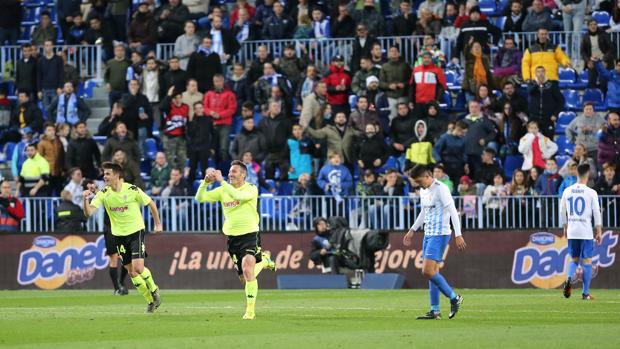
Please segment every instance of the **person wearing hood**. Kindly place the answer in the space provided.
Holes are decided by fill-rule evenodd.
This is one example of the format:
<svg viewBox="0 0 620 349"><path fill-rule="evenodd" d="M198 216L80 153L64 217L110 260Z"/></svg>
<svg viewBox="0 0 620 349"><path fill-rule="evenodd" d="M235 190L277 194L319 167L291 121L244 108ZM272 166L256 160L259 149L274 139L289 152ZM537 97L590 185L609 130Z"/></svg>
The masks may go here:
<svg viewBox="0 0 620 349"><path fill-rule="evenodd" d="M435 144L441 136L441 135L445 133L448 127L448 123L450 122L450 117L440 109L439 105L435 102L431 102L426 105L425 116L425 120L427 124L428 128L428 138L431 143Z"/></svg>
<svg viewBox="0 0 620 349"><path fill-rule="evenodd" d="M201 93L205 93L208 91L213 89L213 77L217 74L222 74L223 72L218 54L211 50L212 45L212 41L211 37L207 36L202 39L201 43L196 52L191 53L187 66L187 77L195 79L198 83L198 88Z"/></svg>
<svg viewBox="0 0 620 349"><path fill-rule="evenodd" d="M241 160L243 154L248 151L252 153L254 160L260 163L263 161L266 155L265 141L260 132L255 126L253 115L253 105L249 102L245 102L242 108L243 125L239 133L235 137L230 146L230 155L233 160Z"/></svg>
<svg viewBox="0 0 620 349"><path fill-rule="evenodd" d="M523 21L521 28L523 32L534 32L538 30L543 28L547 30L553 30L557 27L551 18L551 11L547 8L545 8L542 0L534 0L532 3L531 9Z"/></svg>
<svg viewBox="0 0 620 349"><path fill-rule="evenodd" d="M521 69L522 53L515 45L514 38L508 36L504 41L503 45L495 56L493 62L493 76L496 82L495 86L503 86L505 82L518 75Z"/></svg>
<svg viewBox="0 0 620 349"><path fill-rule="evenodd" d="M416 121L409 108L406 103L399 103L398 107L397 117L391 121L390 134L392 155L399 157L407 151L408 151L409 147L415 140L417 131L415 125L416 125Z"/></svg>
<svg viewBox="0 0 620 349"><path fill-rule="evenodd" d="M352 79L348 71L345 70L344 65L344 57L337 55L332 58L329 68L329 73L321 80L326 83L327 91L327 102L331 105L334 114L341 111L348 115L350 112L349 108L348 97L351 86Z"/></svg>
<svg viewBox="0 0 620 349"><path fill-rule="evenodd" d="M37 148L38 152L49 164L50 171L49 176L49 180L50 194L54 195L58 195L62 189L66 178L64 177L65 155L64 147L56 135L56 126L52 123L47 123L44 128L44 135L38 144Z"/></svg>
<svg viewBox="0 0 620 349"><path fill-rule="evenodd" d="M427 103L436 102L441 97L443 97L443 91L448 91L445 75L442 69L434 65L432 61L432 55L429 51L422 53L422 64L414 67L409 83L411 84L410 91L410 99L415 102L415 108L414 115L418 118L424 117L424 110Z"/></svg>
<svg viewBox="0 0 620 349"><path fill-rule="evenodd" d="M269 109L268 116L262 119L258 128L263 137L266 151L265 165L265 175L267 179L275 179L275 173L276 167L280 169L280 175L279 180L286 180L288 176L289 164L289 152L287 142L288 135L291 133L292 126L292 122L281 113L281 107L279 102L269 102Z"/></svg>
<svg viewBox="0 0 620 349"><path fill-rule="evenodd" d="M598 23L594 20L590 20L588 23L588 29L581 41L580 53L584 61L584 67L587 67L588 73L588 88L595 88L600 86L604 93L607 92L607 84L602 82L597 84L599 73L595 66L597 61L603 61L609 67L613 67L615 53L614 46L610 39L609 35L603 30L598 28Z"/></svg>
<svg viewBox="0 0 620 349"><path fill-rule="evenodd" d="M367 95L367 78L371 76L379 77L380 69L372 65L371 60L369 56L363 56L360 60L360 69L354 75L352 80L351 89L353 93L359 97Z"/></svg>
<svg viewBox="0 0 620 349"><path fill-rule="evenodd" d="M405 167L410 168L416 165L428 165L434 163L433 154L433 145L429 140L427 130L428 132L427 123L423 120L417 120L414 126L415 134L415 138L410 141L410 144L406 150L405 157Z"/></svg>
<svg viewBox="0 0 620 349"><path fill-rule="evenodd" d="M263 76L257 81L254 92L255 100L261 105L267 105L271 94L272 86L278 86L283 94L283 98L287 100L292 97L290 81L281 74L277 73L274 67L274 64L266 62L263 66Z"/></svg>
<svg viewBox="0 0 620 349"><path fill-rule="evenodd" d="M380 125L376 122L371 122L366 124L364 137L356 145L357 149L356 156L358 165L360 169L377 169L384 165L389 155L389 149L380 130Z"/></svg>
<svg viewBox="0 0 620 349"><path fill-rule="evenodd" d="M149 2L144 1L139 4L138 10L134 15L130 25L128 34L129 48L133 50L138 50L145 57L149 51L154 49L157 43L157 24L155 19L149 8Z"/></svg>
<svg viewBox="0 0 620 349"><path fill-rule="evenodd" d="M489 147L494 147L495 142L497 135L497 130L493 122L484 116L481 111L480 103L475 100L469 101L469 113L463 121L468 124L468 132L464 139L465 143L464 151L467 155L471 173L475 173L481 162L481 155L484 148Z"/></svg>
<svg viewBox="0 0 620 349"><path fill-rule="evenodd" d="M620 168L620 115L617 111L613 111L608 114L607 120L608 118L607 124L603 125L597 134L598 142L597 160L599 165L608 162L616 164L616 168Z"/></svg>
<svg viewBox="0 0 620 349"><path fill-rule="evenodd" d="M183 5L181 0L169 0L168 3L161 5L155 12L155 18L158 24L158 29L159 42L164 43L173 43L176 39L178 37L183 34L184 25L187 20L189 20L189 10L187 6Z"/></svg>
<svg viewBox="0 0 620 349"><path fill-rule="evenodd" d="M349 9L352 14L352 16L356 23L365 23L368 29L368 31L372 36L377 37L382 36L385 32L385 25L383 16L379 12L375 6L374 0L364 0L362 9L354 9L354 3L351 3Z"/></svg>
<svg viewBox="0 0 620 349"><path fill-rule="evenodd" d="M389 50L389 61L382 66L379 76L379 87L386 92L390 108L390 121L396 117L397 113L397 104L403 102L408 103L409 101L408 89L411 75L411 69L407 63L401 58L400 50L398 46L392 45Z"/></svg>
<svg viewBox="0 0 620 349"><path fill-rule="evenodd" d="M128 129L124 122L121 121L117 123L112 136L107 138L103 151L101 155L104 161L111 161L114 154L117 150L123 150L129 159L135 162L139 162L141 157L139 148L137 142L134 140L133 135ZM92 176L87 178L93 178Z"/></svg>
<svg viewBox="0 0 620 349"><path fill-rule="evenodd" d="M323 217L314 218L313 226L314 225L316 235L311 242L311 248L309 256L310 260L314 262L315 265L321 265L324 273L339 274L339 263L338 258L335 254L336 250L334 246L330 243L331 233L327 220Z"/></svg>

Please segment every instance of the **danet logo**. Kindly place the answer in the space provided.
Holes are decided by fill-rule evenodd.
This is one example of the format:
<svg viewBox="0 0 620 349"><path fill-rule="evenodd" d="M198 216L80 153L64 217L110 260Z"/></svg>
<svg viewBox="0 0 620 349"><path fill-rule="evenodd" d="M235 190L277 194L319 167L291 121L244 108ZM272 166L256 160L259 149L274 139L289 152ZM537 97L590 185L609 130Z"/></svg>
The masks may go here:
<svg viewBox="0 0 620 349"><path fill-rule="evenodd" d="M66 283L70 285L91 279L96 269L100 270L107 267L109 260L106 254L104 237L100 236L95 242L87 242L81 236L70 235L61 240L48 236L40 236L34 239L32 247L21 253L18 268L17 280L20 285L28 285L33 284L42 289L57 289Z"/></svg>
<svg viewBox="0 0 620 349"><path fill-rule="evenodd" d="M567 239L547 232L540 232L531 235L527 245L515 251L513 262L512 275L512 281L516 284L523 284L530 283L535 287L548 289L559 287L566 279L566 275L570 258ZM595 245L592 261L593 266L597 269L612 266L615 260L615 254L610 250L618 243L618 236L611 231L606 231L602 237L601 245Z"/></svg>

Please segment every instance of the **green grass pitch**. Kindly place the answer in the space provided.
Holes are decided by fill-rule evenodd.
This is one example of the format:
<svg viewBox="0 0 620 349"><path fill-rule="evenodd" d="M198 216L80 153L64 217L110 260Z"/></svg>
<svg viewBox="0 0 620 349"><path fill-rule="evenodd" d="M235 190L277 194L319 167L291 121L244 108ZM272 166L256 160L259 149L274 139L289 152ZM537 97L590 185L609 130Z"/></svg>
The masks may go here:
<svg viewBox="0 0 620 349"><path fill-rule="evenodd" d="M594 301L581 301L578 288L571 299L563 299L560 290L460 290L465 298L462 310L455 319L447 320L449 304L442 298L443 321L415 321L414 317L428 310L428 298L426 290L369 291L365 290L259 291L256 321L241 321L244 310L244 295L242 289L226 291L184 291L162 290L163 304L155 314L144 314L145 304L135 291L124 297L113 296L107 291L0 291L0 347L15 348L175 348L385 348L564 348L620 348L620 290L593 290Z"/></svg>

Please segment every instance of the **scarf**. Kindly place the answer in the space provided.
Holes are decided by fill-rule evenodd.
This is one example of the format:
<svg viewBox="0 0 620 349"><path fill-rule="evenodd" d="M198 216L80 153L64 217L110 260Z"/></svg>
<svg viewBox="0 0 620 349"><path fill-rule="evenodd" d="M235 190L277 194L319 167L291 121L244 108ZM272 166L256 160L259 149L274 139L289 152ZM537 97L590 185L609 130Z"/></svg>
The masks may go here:
<svg viewBox="0 0 620 349"><path fill-rule="evenodd" d="M249 35L249 23L246 21L241 28L241 30L237 33L236 38L238 42L242 42L248 39Z"/></svg>
<svg viewBox="0 0 620 349"><path fill-rule="evenodd" d="M202 46L200 46L197 50L198 53L204 55L205 57L210 55L212 52L213 51Z"/></svg>
<svg viewBox="0 0 620 349"><path fill-rule="evenodd" d="M475 61L473 69L473 76L478 85L483 84L487 84L487 76L486 71L484 67L482 56L482 53L477 54L472 52L472 54L475 58Z"/></svg>
<svg viewBox="0 0 620 349"><path fill-rule="evenodd" d="M66 94L62 94L58 99L58 103L56 119L56 123L68 123L71 125L75 125L79 120L77 106L77 98L75 94L71 94L68 99L68 105L67 102Z"/></svg>

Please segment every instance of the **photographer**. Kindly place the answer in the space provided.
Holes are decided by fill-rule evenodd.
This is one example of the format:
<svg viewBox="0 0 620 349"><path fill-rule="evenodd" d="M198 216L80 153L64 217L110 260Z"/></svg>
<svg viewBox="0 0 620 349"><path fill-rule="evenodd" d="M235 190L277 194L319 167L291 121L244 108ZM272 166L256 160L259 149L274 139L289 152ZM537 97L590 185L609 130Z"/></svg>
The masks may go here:
<svg viewBox="0 0 620 349"><path fill-rule="evenodd" d="M6 180L0 182L0 231L15 232L20 230L20 222L24 217L24 210L21 202L18 198L11 196L11 183Z"/></svg>
<svg viewBox="0 0 620 349"><path fill-rule="evenodd" d="M317 265L322 265L324 273L338 274L339 266L338 257L333 254L335 251L330 242L331 234L327 220L322 217L316 217L313 223L316 235L313 239L311 243L312 248L310 254L310 259Z"/></svg>

